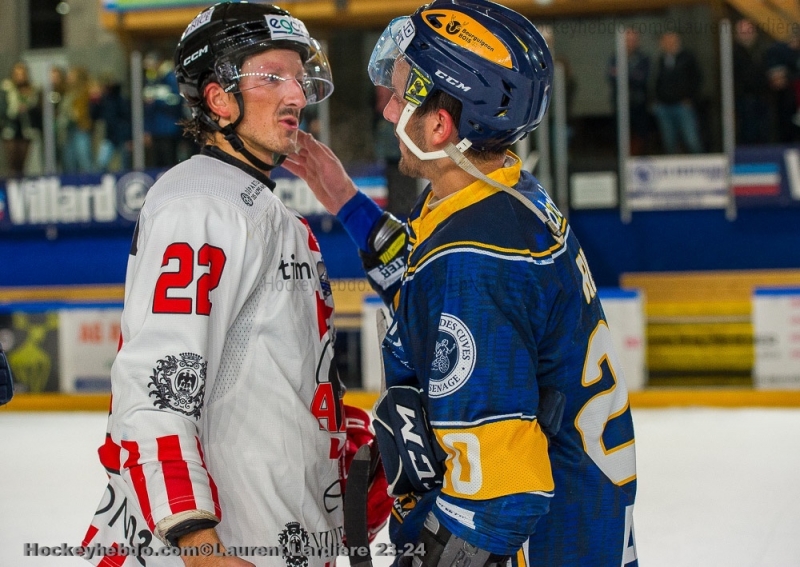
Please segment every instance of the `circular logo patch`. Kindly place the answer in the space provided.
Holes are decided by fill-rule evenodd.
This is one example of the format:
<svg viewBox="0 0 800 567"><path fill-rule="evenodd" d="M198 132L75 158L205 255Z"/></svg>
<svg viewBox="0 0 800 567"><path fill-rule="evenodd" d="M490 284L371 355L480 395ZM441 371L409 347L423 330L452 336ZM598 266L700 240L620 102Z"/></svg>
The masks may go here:
<svg viewBox="0 0 800 567"><path fill-rule="evenodd" d="M440 318L433 362L431 366L431 376L428 387L428 395L432 398L438 398L446 396L456 391L464 385L471 375L475 365L476 356L475 341L473 336L467 326L458 318L452 315L443 313Z"/></svg>

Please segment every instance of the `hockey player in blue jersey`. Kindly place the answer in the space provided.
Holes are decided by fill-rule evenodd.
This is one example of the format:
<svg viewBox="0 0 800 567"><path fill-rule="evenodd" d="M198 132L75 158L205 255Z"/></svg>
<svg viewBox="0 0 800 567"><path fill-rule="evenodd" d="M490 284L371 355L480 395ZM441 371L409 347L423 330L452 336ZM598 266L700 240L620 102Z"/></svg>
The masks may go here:
<svg viewBox="0 0 800 567"><path fill-rule="evenodd" d="M376 45L368 69L373 82L393 92L383 116L394 124L401 148L400 172L430 181L405 224L383 211L356 189L332 151L309 136L301 135L298 152L287 161L287 168L305 178L323 205L340 219L358 246L368 279L394 313L382 347L387 388L376 405L374 423L392 495L397 496L389 530L399 563L440 567L513 563L520 566L637 566L633 526L636 473L633 425L623 373L585 256L567 221L509 146L536 128L548 108L553 64L548 47L536 28L519 13L485 0L438 0L390 23Z"/></svg>

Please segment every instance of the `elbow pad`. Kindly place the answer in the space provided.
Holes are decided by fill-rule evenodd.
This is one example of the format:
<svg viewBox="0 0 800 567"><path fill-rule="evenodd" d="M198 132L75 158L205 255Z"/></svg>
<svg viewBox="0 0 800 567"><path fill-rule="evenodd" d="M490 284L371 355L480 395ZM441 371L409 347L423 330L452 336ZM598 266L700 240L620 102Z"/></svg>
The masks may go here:
<svg viewBox="0 0 800 567"><path fill-rule="evenodd" d="M371 230L367 241L368 251L358 250L367 271L379 266L388 266L398 259L402 259L404 263L406 249L409 241L407 227L390 213L384 212Z"/></svg>

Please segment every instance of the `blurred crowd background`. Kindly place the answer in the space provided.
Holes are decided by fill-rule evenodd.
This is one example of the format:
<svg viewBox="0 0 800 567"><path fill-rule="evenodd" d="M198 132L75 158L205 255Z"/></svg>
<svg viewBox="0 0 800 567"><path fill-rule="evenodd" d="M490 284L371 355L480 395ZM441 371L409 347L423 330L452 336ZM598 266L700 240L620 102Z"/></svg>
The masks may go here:
<svg viewBox="0 0 800 567"><path fill-rule="evenodd" d="M172 69L171 50L178 36L128 37L107 33L99 24L98 8L86 1L16 0L18 7L29 1L29 23L26 44L4 49L0 40L0 70L4 77L0 94L0 130L2 137L0 176L15 177L57 173L92 173L129 170L132 166L132 76L141 73L145 168L164 168L188 157L198 148L182 137L178 121L185 115ZM630 155L718 152L722 150L718 44L714 5L696 4L634 15L574 19L543 19L537 22L546 32L557 60L564 65L566 80L567 134L571 171L615 168L616 161L616 67L613 35L622 25L626 30L630 116ZM726 10L733 24L736 145L794 144L800 140L800 25L771 29L769 20L761 27L732 8ZM347 164L383 161L391 165L398 157L393 133L381 119L381 93L374 92L365 74L367 47L380 30L363 27L311 30L327 42L337 88L331 103L331 143ZM63 10L58 31L54 18L35 20L35 9L53 8ZM55 163L48 164L44 154L48 122L52 124ZM318 116L311 114L304 120L304 128L319 131ZM140 69L132 69L130 52L140 52Z"/></svg>

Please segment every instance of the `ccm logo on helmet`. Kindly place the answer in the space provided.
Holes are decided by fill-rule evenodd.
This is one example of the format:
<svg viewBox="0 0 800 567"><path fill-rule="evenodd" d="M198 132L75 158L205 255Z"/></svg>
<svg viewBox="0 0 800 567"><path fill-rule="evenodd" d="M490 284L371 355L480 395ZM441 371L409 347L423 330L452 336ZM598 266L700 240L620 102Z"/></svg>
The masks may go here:
<svg viewBox="0 0 800 567"><path fill-rule="evenodd" d="M209 46L208 44L203 47L187 57L183 61L183 65L185 66L194 61L209 51Z"/></svg>
<svg viewBox="0 0 800 567"><path fill-rule="evenodd" d="M467 86L463 83L439 70L434 73L439 78L444 80L449 84L454 86L462 91L467 92L472 88Z"/></svg>

